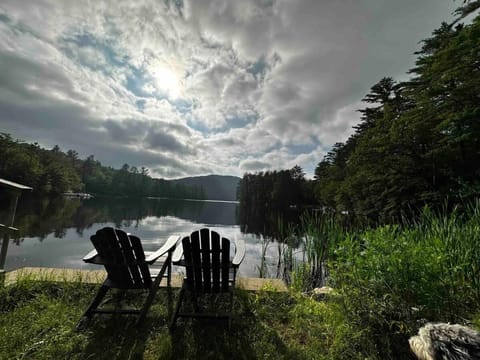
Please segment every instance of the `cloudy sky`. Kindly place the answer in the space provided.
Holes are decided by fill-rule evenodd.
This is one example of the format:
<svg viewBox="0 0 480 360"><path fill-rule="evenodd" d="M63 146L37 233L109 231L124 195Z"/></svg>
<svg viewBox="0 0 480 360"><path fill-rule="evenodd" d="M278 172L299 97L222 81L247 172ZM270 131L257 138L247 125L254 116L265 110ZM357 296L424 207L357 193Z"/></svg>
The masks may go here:
<svg viewBox="0 0 480 360"><path fill-rule="evenodd" d="M401 80L414 61L413 52L419 48L419 41L429 36L442 22L452 20L451 12L462 3L449 0L154 0L74 1L44 0L0 0L0 132L10 133L14 137L50 148L57 144L64 150L76 149L82 158L92 154L104 164L119 167L123 164L149 167L151 175L167 178L216 173L241 176L245 172L290 168L299 163L310 176L319 161L335 142L344 141L359 120L357 109L362 107L360 100L381 77L388 75Z"/></svg>

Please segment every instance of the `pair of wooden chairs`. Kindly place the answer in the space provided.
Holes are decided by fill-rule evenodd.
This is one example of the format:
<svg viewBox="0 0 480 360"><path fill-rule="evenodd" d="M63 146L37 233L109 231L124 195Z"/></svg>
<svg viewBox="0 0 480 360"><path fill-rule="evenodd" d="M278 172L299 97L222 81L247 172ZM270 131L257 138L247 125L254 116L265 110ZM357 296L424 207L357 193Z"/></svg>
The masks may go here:
<svg viewBox="0 0 480 360"><path fill-rule="evenodd" d="M155 252L144 252L140 239L119 229L107 227L97 231L95 235L91 236L91 240L95 248L83 258L85 262L104 266L107 272L107 277L101 286L92 302L85 312L81 321L89 319L95 314L109 313L138 314L137 325L143 321L153 301L162 279L166 277L168 288L171 284L172 264L185 267L186 274L174 314L170 322L170 329L172 330L178 317L202 317L225 318L230 322L233 301L232 296L238 268L245 255L245 245L243 241L239 241L233 247L230 240L221 236L216 232L205 228L182 237L178 236L170 236L165 244ZM107 309L100 306L109 289L117 289L124 290L141 289L149 291L147 297L142 307L138 309ZM228 314L204 313L198 303L198 299L206 294L219 294L222 293L230 294L230 305ZM186 293L190 293L190 298L194 308L194 312L180 312Z"/></svg>

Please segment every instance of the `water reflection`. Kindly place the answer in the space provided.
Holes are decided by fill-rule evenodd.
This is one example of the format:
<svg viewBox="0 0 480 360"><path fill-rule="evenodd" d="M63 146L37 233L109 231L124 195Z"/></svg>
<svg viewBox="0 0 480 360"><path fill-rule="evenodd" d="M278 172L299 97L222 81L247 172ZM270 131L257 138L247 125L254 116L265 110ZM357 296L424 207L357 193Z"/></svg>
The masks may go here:
<svg viewBox="0 0 480 360"><path fill-rule="evenodd" d="M240 276L258 276L260 268L265 276L276 276L277 251L274 245L270 246L270 241L262 235L243 233L236 219L237 204L225 202L210 202L156 199L97 198L84 200L62 198L38 198L26 196L20 201L15 224L19 231L9 248L6 263L6 270L29 266L81 268L96 268L92 265L84 264L80 258L93 248L88 238L103 226L112 226L121 228L140 237L146 250L156 250L171 234L188 233L201 227L207 226L232 239L242 238L246 241L247 249L246 257L240 268ZM261 265L261 252L265 250L266 267Z"/></svg>

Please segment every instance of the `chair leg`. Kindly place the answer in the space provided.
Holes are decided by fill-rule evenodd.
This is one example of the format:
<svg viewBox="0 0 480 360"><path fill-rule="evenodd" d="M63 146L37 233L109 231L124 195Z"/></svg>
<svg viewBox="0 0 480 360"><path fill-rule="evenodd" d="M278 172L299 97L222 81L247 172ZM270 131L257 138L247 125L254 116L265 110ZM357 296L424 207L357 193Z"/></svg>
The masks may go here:
<svg viewBox="0 0 480 360"><path fill-rule="evenodd" d="M202 310L198 303L197 297L194 291L191 291L191 300L193 304L194 310L197 314L198 313L202 312Z"/></svg>
<svg viewBox="0 0 480 360"><path fill-rule="evenodd" d="M168 268L170 263L171 263L167 257L167 261L162 267L162 268L157 276L157 277L149 290L149 292L146 300L141 310L138 318L136 322L136 325L140 325L143 321L150 307L153 302L154 298L159 287L162 279L165 272Z"/></svg>
<svg viewBox="0 0 480 360"><path fill-rule="evenodd" d="M102 285L98 291L94 299L85 312L83 316L88 318L92 317L94 312L100 304L110 287L106 286L107 285Z"/></svg>
<svg viewBox="0 0 480 360"><path fill-rule="evenodd" d="M152 285L144 305L142 309L136 322L136 325L140 325L143 321L149 308L151 305L165 273L167 270L167 285L170 289L171 267L171 258L172 254L169 251L167 258L155 280Z"/></svg>
<svg viewBox="0 0 480 360"><path fill-rule="evenodd" d="M158 287L152 287L149 291L147 298L140 312L136 322L136 325L140 325L143 321L144 320L149 309L154 299L156 293L158 289Z"/></svg>
<svg viewBox="0 0 480 360"><path fill-rule="evenodd" d="M181 305L183 301L185 289L182 287L180 291L179 296L175 310L175 311L171 320L169 328L170 332L173 332L176 321L178 317Z"/></svg>
<svg viewBox="0 0 480 360"><path fill-rule="evenodd" d="M98 307L109 289L109 287L105 285L102 285L98 291L94 299L85 312L76 325L75 329L78 331L82 329L88 320L93 316L94 312Z"/></svg>

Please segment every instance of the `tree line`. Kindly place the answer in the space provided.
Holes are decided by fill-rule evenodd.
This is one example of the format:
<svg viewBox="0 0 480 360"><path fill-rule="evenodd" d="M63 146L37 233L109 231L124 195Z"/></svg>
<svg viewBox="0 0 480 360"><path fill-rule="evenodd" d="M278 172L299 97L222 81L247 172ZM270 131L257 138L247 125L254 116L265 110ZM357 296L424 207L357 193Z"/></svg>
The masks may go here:
<svg viewBox="0 0 480 360"><path fill-rule="evenodd" d="M427 39L423 41L414 66L409 72L410 80L399 82L389 77L385 77L371 87L370 91L362 100L368 105L359 111L361 115L360 123L354 127L354 132L345 143L337 143L317 165L313 182L313 192L311 202L315 201L324 209L346 213L355 218L374 222L393 221L405 216L410 216L427 204L435 208L466 202L480 196L480 18L478 15L470 25L444 23ZM250 208L260 212L270 207L298 204L306 200L300 197L293 197L286 170L272 173L245 174L241 182L239 196L241 207ZM475 1L458 10L458 14L465 17L469 9L480 7L480 1ZM269 181L273 176L277 181Z"/></svg>
<svg viewBox="0 0 480 360"><path fill-rule="evenodd" d="M296 213L301 209L316 202L313 195L313 182L306 179L304 171L300 166L296 165L291 170L269 171L257 173L246 173L238 184L237 197L239 201L238 214L240 224L245 228L241 229L247 232L269 234L275 231L276 223L279 217L283 219L295 218Z"/></svg>
<svg viewBox="0 0 480 360"><path fill-rule="evenodd" d="M65 153L56 145L50 150L42 148L36 143L30 144L12 138L10 134L0 133L0 177L33 187L35 192L48 195L69 192L86 192L98 195L125 196L185 198L204 199L205 195L202 187L174 184L167 180L149 177L147 168L143 167L139 168L124 163L121 169L105 166L92 155L83 160L79 158L78 152L74 150L69 150Z"/></svg>

